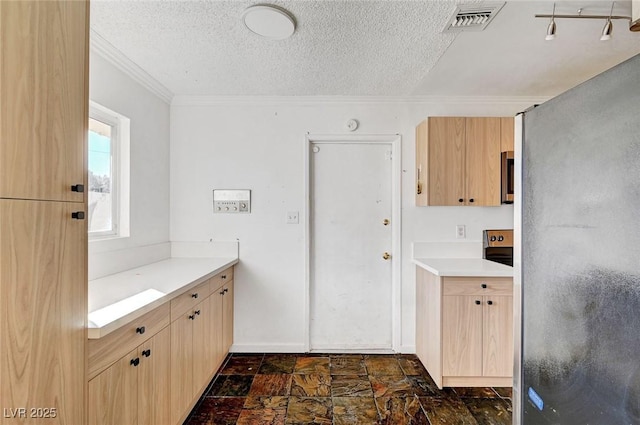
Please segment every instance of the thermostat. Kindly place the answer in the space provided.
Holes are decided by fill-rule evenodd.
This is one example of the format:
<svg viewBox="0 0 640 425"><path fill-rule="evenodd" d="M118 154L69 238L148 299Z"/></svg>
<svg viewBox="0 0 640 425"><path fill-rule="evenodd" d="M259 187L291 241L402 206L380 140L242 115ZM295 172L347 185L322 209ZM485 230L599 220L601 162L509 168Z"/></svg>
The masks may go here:
<svg viewBox="0 0 640 425"><path fill-rule="evenodd" d="M213 213L250 213L251 192L250 190L231 190L213 189Z"/></svg>

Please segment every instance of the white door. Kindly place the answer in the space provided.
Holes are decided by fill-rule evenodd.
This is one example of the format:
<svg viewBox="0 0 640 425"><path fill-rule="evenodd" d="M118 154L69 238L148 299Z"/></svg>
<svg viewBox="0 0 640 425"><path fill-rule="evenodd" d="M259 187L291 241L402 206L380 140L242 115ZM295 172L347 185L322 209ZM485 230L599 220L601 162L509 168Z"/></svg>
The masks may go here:
<svg viewBox="0 0 640 425"><path fill-rule="evenodd" d="M318 350L390 349L392 345L392 260L383 258L385 252L391 254L392 173L391 144L359 142L322 143L313 143L310 155L311 173L310 183L311 187L310 316L310 349Z"/></svg>

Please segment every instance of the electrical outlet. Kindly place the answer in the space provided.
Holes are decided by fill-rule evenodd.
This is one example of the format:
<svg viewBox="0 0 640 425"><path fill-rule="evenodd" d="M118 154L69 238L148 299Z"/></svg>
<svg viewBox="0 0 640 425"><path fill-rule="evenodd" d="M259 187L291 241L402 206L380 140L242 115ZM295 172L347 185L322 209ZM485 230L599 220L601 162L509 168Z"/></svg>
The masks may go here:
<svg viewBox="0 0 640 425"><path fill-rule="evenodd" d="M287 211L286 222L288 224L298 224L299 222L299 212L297 211L289 211L288 213Z"/></svg>
<svg viewBox="0 0 640 425"><path fill-rule="evenodd" d="M465 225L456 225L456 238L462 239L466 237L466 232Z"/></svg>

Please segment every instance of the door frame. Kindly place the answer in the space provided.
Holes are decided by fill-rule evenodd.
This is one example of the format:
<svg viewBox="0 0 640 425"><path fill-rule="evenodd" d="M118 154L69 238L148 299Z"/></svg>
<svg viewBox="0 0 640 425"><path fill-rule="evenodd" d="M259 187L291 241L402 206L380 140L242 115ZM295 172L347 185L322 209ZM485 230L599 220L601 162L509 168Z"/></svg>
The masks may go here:
<svg viewBox="0 0 640 425"><path fill-rule="evenodd" d="M380 144L390 144L392 153L391 210L391 224L392 255L391 310L392 322L391 326L392 338L392 350L399 353L401 337L401 277L402 263L401 240L402 231L401 226L401 182L402 178L401 145L401 135L397 134L386 135L322 134L306 134L304 145L304 189L305 203L304 208L305 226L304 233L305 255L305 283L304 294L305 300L304 313L304 345L306 353L310 351L310 312L311 308L310 289L311 237L311 147L312 143L328 144L355 143Z"/></svg>

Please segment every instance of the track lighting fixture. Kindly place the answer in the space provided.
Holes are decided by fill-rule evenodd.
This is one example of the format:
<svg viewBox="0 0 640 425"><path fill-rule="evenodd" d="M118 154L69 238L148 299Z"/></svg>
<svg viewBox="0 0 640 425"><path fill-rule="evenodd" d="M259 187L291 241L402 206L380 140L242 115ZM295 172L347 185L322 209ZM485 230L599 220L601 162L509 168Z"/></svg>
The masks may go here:
<svg viewBox="0 0 640 425"><path fill-rule="evenodd" d="M604 27L600 39L602 41L606 41L610 39L612 34L613 26L611 20L611 18L615 2L612 2L611 10Z"/></svg>
<svg viewBox="0 0 640 425"><path fill-rule="evenodd" d="M547 33L545 39L545 40L549 41L555 39L556 33L556 24L554 19L555 13L555 3L554 1L552 14L550 22L547 28Z"/></svg>
<svg viewBox="0 0 640 425"><path fill-rule="evenodd" d="M551 40L555 39L556 33L556 26L555 19L604 19L606 22L601 35L600 40L605 41L610 39L613 31L613 25L612 20L617 19L625 19L631 22L631 16L625 16L613 15L613 11L615 3L613 1L609 15L582 15L582 9L578 9L578 15L573 15L555 14L555 2L553 7L553 11L551 15L545 14L536 14L535 18L551 18L547 30L545 40Z"/></svg>

